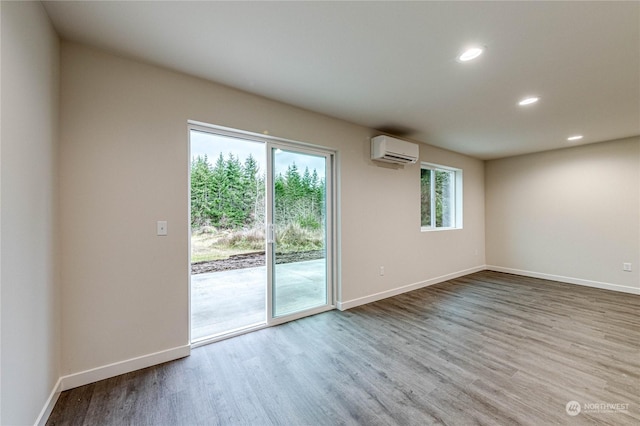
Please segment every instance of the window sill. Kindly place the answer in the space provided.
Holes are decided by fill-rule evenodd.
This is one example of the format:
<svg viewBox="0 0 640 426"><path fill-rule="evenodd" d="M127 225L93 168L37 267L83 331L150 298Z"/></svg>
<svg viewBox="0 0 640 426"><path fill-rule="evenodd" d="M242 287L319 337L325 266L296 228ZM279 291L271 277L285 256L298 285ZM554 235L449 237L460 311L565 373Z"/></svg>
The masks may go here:
<svg viewBox="0 0 640 426"><path fill-rule="evenodd" d="M461 230L464 228L460 227L441 227L437 228L427 227L421 227L421 232L427 232L446 231L457 230Z"/></svg>

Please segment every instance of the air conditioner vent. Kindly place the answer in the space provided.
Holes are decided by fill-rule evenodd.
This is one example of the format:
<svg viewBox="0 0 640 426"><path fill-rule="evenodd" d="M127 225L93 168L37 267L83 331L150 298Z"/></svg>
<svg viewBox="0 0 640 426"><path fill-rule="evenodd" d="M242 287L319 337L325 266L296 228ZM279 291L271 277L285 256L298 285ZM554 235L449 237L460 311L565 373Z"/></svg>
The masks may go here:
<svg viewBox="0 0 640 426"><path fill-rule="evenodd" d="M412 143L398 139L392 138L388 136L381 135L371 139L371 157L373 160L399 164L412 164L417 162L419 155L419 148L417 144Z"/></svg>

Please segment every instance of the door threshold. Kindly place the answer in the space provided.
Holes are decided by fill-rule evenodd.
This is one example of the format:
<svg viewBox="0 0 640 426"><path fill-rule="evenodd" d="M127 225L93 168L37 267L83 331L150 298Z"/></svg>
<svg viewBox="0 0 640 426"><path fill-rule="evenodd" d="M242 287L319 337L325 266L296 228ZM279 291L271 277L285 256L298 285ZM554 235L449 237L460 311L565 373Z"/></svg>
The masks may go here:
<svg viewBox="0 0 640 426"><path fill-rule="evenodd" d="M191 349L217 342L223 340L241 335L266 328L267 326L266 322L261 322L226 332L213 335L197 339L191 342Z"/></svg>

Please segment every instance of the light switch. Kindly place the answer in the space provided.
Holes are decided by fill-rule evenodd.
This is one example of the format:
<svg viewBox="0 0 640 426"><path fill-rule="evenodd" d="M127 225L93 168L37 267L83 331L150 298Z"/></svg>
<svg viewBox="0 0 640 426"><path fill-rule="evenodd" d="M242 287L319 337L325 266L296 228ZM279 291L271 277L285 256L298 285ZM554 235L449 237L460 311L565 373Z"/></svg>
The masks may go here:
<svg viewBox="0 0 640 426"><path fill-rule="evenodd" d="M158 221L157 224L157 235L160 236L166 236L167 234L167 221Z"/></svg>

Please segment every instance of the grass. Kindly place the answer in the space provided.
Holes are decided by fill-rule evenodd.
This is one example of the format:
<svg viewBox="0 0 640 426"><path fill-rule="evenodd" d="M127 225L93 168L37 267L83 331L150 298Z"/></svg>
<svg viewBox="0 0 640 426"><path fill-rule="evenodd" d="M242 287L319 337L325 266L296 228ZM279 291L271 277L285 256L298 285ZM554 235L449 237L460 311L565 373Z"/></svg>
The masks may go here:
<svg viewBox="0 0 640 426"><path fill-rule="evenodd" d="M324 244L323 231L320 229L311 229L302 227L297 224L290 224L280 229L276 228L278 251L283 253L316 250L323 248Z"/></svg>
<svg viewBox="0 0 640 426"><path fill-rule="evenodd" d="M218 230L212 227L205 227L200 229L192 230L191 237L191 263L206 261L226 259L234 255L250 253L258 251L264 251L265 247L264 236L264 231L260 232L257 230Z"/></svg>
<svg viewBox="0 0 640 426"><path fill-rule="evenodd" d="M265 251L265 230L261 228L230 230L219 230L213 227L205 227L192 230L191 239L191 263L206 261L226 259L234 255ZM307 251L320 249L324 246L323 231L304 228L296 224L285 225L285 227L276 227L278 251L283 253Z"/></svg>

